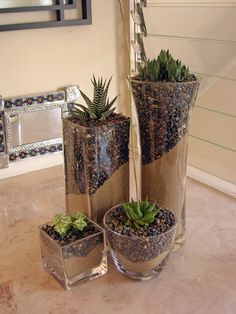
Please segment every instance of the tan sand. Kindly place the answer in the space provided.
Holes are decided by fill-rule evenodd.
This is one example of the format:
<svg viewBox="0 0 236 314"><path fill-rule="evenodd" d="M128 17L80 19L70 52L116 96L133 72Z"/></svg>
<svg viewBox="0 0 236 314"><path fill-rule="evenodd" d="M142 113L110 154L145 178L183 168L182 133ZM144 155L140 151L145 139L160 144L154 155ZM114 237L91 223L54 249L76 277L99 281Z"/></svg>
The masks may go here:
<svg viewBox="0 0 236 314"><path fill-rule="evenodd" d="M129 261L129 260L117 252L114 254L118 257L117 258L125 269L132 272L147 272L151 271L156 268L157 268L160 263L166 258L169 252L170 251L167 251L160 254L160 255L149 261L143 262L137 262L137 263Z"/></svg>
<svg viewBox="0 0 236 314"><path fill-rule="evenodd" d="M129 162L123 164L119 169L115 171L109 179L105 181L103 185L92 195L84 194L66 194L67 210L68 213L72 213L76 211L80 211L86 214L94 220L101 223L104 215L107 210L125 200L129 200Z"/></svg>
<svg viewBox="0 0 236 314"><path fill-rule="evenodd" d="M185 197L186 175L188 139L187 133L177 144L175 147L159 159L149 164L142 166L142 196L145 197L152 201L156 200L163 207L174 210L178 219L175 243L179 240L183 240L185 232Z"/></svg>

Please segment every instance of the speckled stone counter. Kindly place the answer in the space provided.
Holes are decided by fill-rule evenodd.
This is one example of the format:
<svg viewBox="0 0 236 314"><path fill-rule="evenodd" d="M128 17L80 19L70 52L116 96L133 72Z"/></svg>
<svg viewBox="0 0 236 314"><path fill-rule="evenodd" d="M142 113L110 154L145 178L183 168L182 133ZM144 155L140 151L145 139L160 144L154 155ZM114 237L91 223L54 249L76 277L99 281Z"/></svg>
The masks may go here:
<svg viewBox="0 0 236 314"><path fill-rule="evenodd" d="M166 314L172 313L179 314L230 314L236 313L236 204L235 200L192 180L188 180L187 193L187 241L183 248L172 254L166 267L159 276L149 282L137 282L127 278L115 271L114 267L110 261L108 274L94 281L85 283L72 289L68 292L64 291L56 281L44 271L41 264L37 226L47 221L56 213L64 210L64 184L62 167L55 167L50 169L0 181L0 313L41 314L51 313L60 314L101 314L125 313Z"/></svg>

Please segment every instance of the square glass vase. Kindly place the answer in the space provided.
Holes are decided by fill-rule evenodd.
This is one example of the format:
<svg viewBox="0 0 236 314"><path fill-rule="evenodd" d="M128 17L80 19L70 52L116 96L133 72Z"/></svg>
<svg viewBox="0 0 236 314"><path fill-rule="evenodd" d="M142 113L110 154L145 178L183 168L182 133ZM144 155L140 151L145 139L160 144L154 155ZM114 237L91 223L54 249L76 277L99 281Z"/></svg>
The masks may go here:
<svg viewBox="0 0 236 314"><path fill-rule="evenodd" d="M129 147L130 125L130 118L116 114L118 120L112 123L108 121L99 126L96 125L87 127L82 125L70 116L63 116L63 140L65 180L66 200L67 213L72 213L79 210L95 221L102 225L103 217L108 209L118 204L123 201L128 201L129 197Z"/></svg>
<svg viewBox="0 0 236 314"><path fill-rule="evenodd" d="M42 228L48 224L41 225L39 228L40 236L40 242L42 261L44 269L50 274L62 285L64 289L69 290L73 286L85 281L95 279L107 273L107 257L106 250L105 231L99 226L87 217L87 221L93 224L96 228L97 232L84 238L75 241L69 244L62 246L46 233Z"/></svg>

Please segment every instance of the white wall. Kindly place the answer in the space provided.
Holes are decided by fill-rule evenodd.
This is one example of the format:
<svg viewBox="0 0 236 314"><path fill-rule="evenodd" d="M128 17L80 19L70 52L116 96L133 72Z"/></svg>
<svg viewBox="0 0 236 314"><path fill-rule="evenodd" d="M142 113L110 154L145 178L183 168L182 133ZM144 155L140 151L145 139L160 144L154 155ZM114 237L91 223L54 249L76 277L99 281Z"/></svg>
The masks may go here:
<svg viewBox="0 0 236 314"><path fill-rule="evenodd" d="M113 75L110 91L111 98L118 94L120 95L117 102L117 111L127 114L129 114L127 89L125 79L127 76L129 55L127 51L122 20L117 0L92 0L92 25L41 29L0 32L0 44L1 48L0 59L0 93L4 98L18 95L22 95L56 90L69 85L79 85L84 92L92 97L92 85L90 81L93 74L107 78ZM0 177L3 178L46 167L58 164L62 162L61 156L51 156L21 161L10 165L10 169L6 169L0 170ZM128 1L122 0L126 11L125 15L128 19ZM14 21L9 18L7 22L10 23Z"/></svg>
<svg viewBox="0 0 236 314"><path fill-rule="evenodd" d="M92 0L92 25L28 30L5 32L0 33L1 52L0 65L0 94L4 97L55 90L62 87L73 84L79 84L84 91L92 93L92 89L90 81L92 74L99 75L106 77L113 75L113 82L111 86L111 94L114 95L121 92L120 82L122 78L118 72L119 69L124 74L124 63L123 44L121 36L122 26L119 22L120 17L116 0ZM10 18L7 23L12 23ZM122 96L119 100L123 101ZM123 62L119 62L121 58Z"/></svg>

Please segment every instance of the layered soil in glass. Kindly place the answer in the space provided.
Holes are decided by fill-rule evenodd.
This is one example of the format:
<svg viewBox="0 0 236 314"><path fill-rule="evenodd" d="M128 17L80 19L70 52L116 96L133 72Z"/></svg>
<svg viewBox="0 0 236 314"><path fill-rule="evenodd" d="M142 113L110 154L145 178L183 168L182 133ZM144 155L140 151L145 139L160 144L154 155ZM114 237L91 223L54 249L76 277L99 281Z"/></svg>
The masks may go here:
<svg viewBox="0 0 236 314"><path fill-rule="evenodd" d="M80 123L76 120L72 118L63 118L63 125L64 152L65 160L66 187L67 209L68 213L80 210L96 221L101 222L106 210L124 200L128 200L129 194L129 137L130 119L119 114L114 114L103 121L93 121Z"/></svg>
<svg viewBox="0 0 236 314"><path fill-rule="evenodd" d="M44 225L41 229L41 247L44 264L45 269L52 274L62 283L67 280L74 280L74 277L80 276L99 266L102 262L104 251L104 233L99 230L94 224L87 220L87 226L81 231L70 231L67 236L62 238L58 233L54 231L53 227L49 225Z"/></svg>
<svg viewBox="0 0 236 314"><path fill-rule="evenodd" d="M87 220L87 224L82 231L78 230L69 231L67 235L65 237L61 237L60 234L55 231L53 226L47 224L42 227L42 230L46 232L53 240L61 246L63 247L70 244L74 243L75 241L83 239L95 234L101 232L94 224L88 221ZM83 241L85 244L81 245L80 246L80 255L86 255L87 252L89 248L87 246L85 242L86 241ZM66 255L70 255L69 251Z"/></svg>
<svg viewBox="0 0 236 314"><path fill-rule="evenodd" d="M167 258L174 238L176 221L175 217L171 211L161 208L154 221L147 227L143 227L139 229L134 229L131 227L125 225L126 217L124 211L120 206L106 213L105 220L105 224L108 240L113 258L116 261L124 267L127 271L144 273L153 270Z"/></svg>
<svg viewBox="0 0 236 314"><path fill-rule="evenodd" d="M151 202L157 200L161 206L174 210L178 219L178 224L176 236L176 240L184 237L185 229L185 197L186 167L188 143L188 128L190 112L193 107L197 94L199 86L199 81L183 82L179 83L161 82L156 83L139 81L136 80L131 82L138 116L140 132L142 171L142 198L148 197Z"/></svg>

